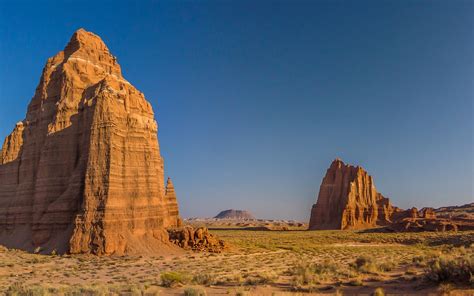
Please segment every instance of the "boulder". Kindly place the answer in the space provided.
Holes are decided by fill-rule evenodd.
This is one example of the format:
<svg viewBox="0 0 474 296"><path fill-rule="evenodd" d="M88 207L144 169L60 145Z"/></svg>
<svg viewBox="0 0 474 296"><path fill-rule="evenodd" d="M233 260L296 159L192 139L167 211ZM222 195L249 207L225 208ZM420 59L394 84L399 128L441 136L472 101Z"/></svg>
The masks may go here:
<svg viewBox="0 0 474 296"><path fill-rule="evenodd" d="M199 227L195 229L191 226L183 226L185 227L168 228L169 237L170 241L175 244L182 248L191 250L196 251L205 251L215 253L219 253L223 251L227 246L224 241L219 239L210 233L206 227Z"/></svg>

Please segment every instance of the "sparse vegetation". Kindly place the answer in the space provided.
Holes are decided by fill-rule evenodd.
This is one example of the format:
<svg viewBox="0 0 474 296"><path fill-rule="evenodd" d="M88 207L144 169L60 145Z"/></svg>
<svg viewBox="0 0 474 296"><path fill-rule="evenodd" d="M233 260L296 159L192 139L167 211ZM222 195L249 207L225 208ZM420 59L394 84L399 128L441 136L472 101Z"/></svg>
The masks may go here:
<svg viewBox="0 0 474 296"><path fill-rule="evenodd" d="M184 291L184 296L205 296L207 295L205 290L201 288L197 287L186 287Z"/></svg>
<svg viewBox="0 0 474 296"><path fill-rule="evenodd" d="M465 256L455 257L451 255L444 255L438 257L434 259L429 263L429 267L427 271L426 276L430 281L441 283L445 283L474 284L473 278L474 272L474 256L471 255L470 257Z"/></svg>
<svg viewBox="0 0 474 296"><path fill-rule="evenodd" d="M346 289L362 290L368 295L374 293L377 287L382 287L387 295L395 291L386 284L397 280L399 284L414 288L421 284L426 285L425 278L433 284L427 286L434 293L444 290L456 290L470 287L472 280L472 259L474 255L474 232L430 233L368 233L352 231L293 231L283 232L261 231L218 230L214 232L233 246L231 251L220 254L196 253L168 256L155 256L99 257L84 255L58 256L31 254L16 250L10 250L0 247L0 291L10 291L8 295L60 295L67 293L78 295L150 295L167 294L168 289L179 289L183 291L189 288L207 290L208 295L228 290L230 295L240 292L252 295L259 289L269 289L278 292L322 292L327 291L344 293Z"/></svg>
<svg viewBox="0 0 474 296"><path fill-rule="evenodd" d="M182 272L177 272L171 271L169 272L165 272L160 275L161 283L162 286L167 287L174 287L179 285L183 285L188 283L191 281L191 277L189 274Z"/></svg>

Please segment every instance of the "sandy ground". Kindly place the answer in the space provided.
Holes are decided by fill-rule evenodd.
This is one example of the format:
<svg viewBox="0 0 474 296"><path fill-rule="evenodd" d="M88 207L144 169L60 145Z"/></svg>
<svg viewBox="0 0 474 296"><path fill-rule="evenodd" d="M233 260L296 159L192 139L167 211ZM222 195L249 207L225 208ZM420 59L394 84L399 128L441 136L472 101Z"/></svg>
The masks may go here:
<svg viewBox="0 0 474 296"><path fill-rule="evenodd" d="M220 230L212 232L226 241L231 247L221 254L184 252L180 254L157 256L100 257L92 256L58 256L30 254L22 251L0 248L0 290L6 295L8 290L35 289L51 293L38 295L60 295L75 290L80 295L184 295L184 291L192 288L206 291L207 295L303 295L309 294L370 295L380 286L387 295L440 295L444 293L451 295L474 295L472 287L455 283L434 283L427 280L426 275L431 260L437 256L455 256L474 259L474 232L446 233L391 234L325 231L270 231ZM183 280L175 283L172 288L164 287L161 276L170 272L178 273ZM360 267L355 263L362 258L370 263Z"/></svg>

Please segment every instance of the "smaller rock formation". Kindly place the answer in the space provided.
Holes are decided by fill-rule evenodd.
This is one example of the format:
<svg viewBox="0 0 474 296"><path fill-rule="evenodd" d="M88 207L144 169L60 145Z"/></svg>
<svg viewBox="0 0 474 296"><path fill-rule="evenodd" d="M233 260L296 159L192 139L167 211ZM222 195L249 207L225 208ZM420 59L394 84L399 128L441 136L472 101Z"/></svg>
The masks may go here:
<svg viewBox="0 0 474 296"><path fill-rule="evenodd" d="M186 249L190 249L194 251L205 251L215 253L219 253L223 251L226 247L225 242L212 235L206 227L199 227L195 229L191 226L186 226L184 227L174 228L168 229L169 238L171 242L177 245L182 248Z"/></svg>
<svg viewBox="0 0 474 296"><path fill-rule="evenodd" d="M218 219L247 220L253 220L257 219L249 212L244 210L240 210L228 209L230 210L221 211L218 215L213 218Z"/></svg>
<svg viewBox="0 0 474 296"><path fill-rule="evenodd" d="M335 159L329 168L322 182L317 202L312 208L309 229L365 229L385 226L383 230L401 232L474 230L474 219L470 219L465 213L472 208L472 204L463 206L461 210L457 207L443 208L442 211L431 208L423 208L419 210L415 207L405 210L393 206L389 199L377 192L372 177L359 166L356 167L344 164L340 159ZM437 212L460 211L464 213L462 216L453 217L450 215L443 218L437 217Z"/></svg>
<svg viewBox="0 0 474 296"><path fill-rule="evenodd" d="M364 229L389 224L391 215L399 210L391 205L390 201L377 191L373 179L362 167L358 166L346 165L341 159L337 159L332 162L321 184L317 203L313 205L309 227L311 229Z"/></svg>
<svg viewBox="0 0 474 296"><path fill-rule="evenodd" d="M182 226L182 220L180 216L179 215L179 211L176 194L175 191L171 178L168 177L167 182L167 184L165 190L165 207L167 211L167 218L169 221L168 225L174 225L178 227Z"/></svg>

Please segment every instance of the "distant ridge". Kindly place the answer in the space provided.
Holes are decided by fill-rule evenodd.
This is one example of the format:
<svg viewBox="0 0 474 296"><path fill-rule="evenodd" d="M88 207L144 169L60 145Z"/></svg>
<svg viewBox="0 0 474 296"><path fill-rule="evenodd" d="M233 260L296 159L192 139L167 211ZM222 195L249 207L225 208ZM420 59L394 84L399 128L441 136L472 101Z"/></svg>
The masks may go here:
<svg viewBox="0 0 474 296"><path fill-rule="evenodd" d="M253 220L257 219L249 212L244 210L240 210L228 209L230 210L226 210L222 211L217 215L213 218L220 219L229 219L248 220Z"/></svg>

